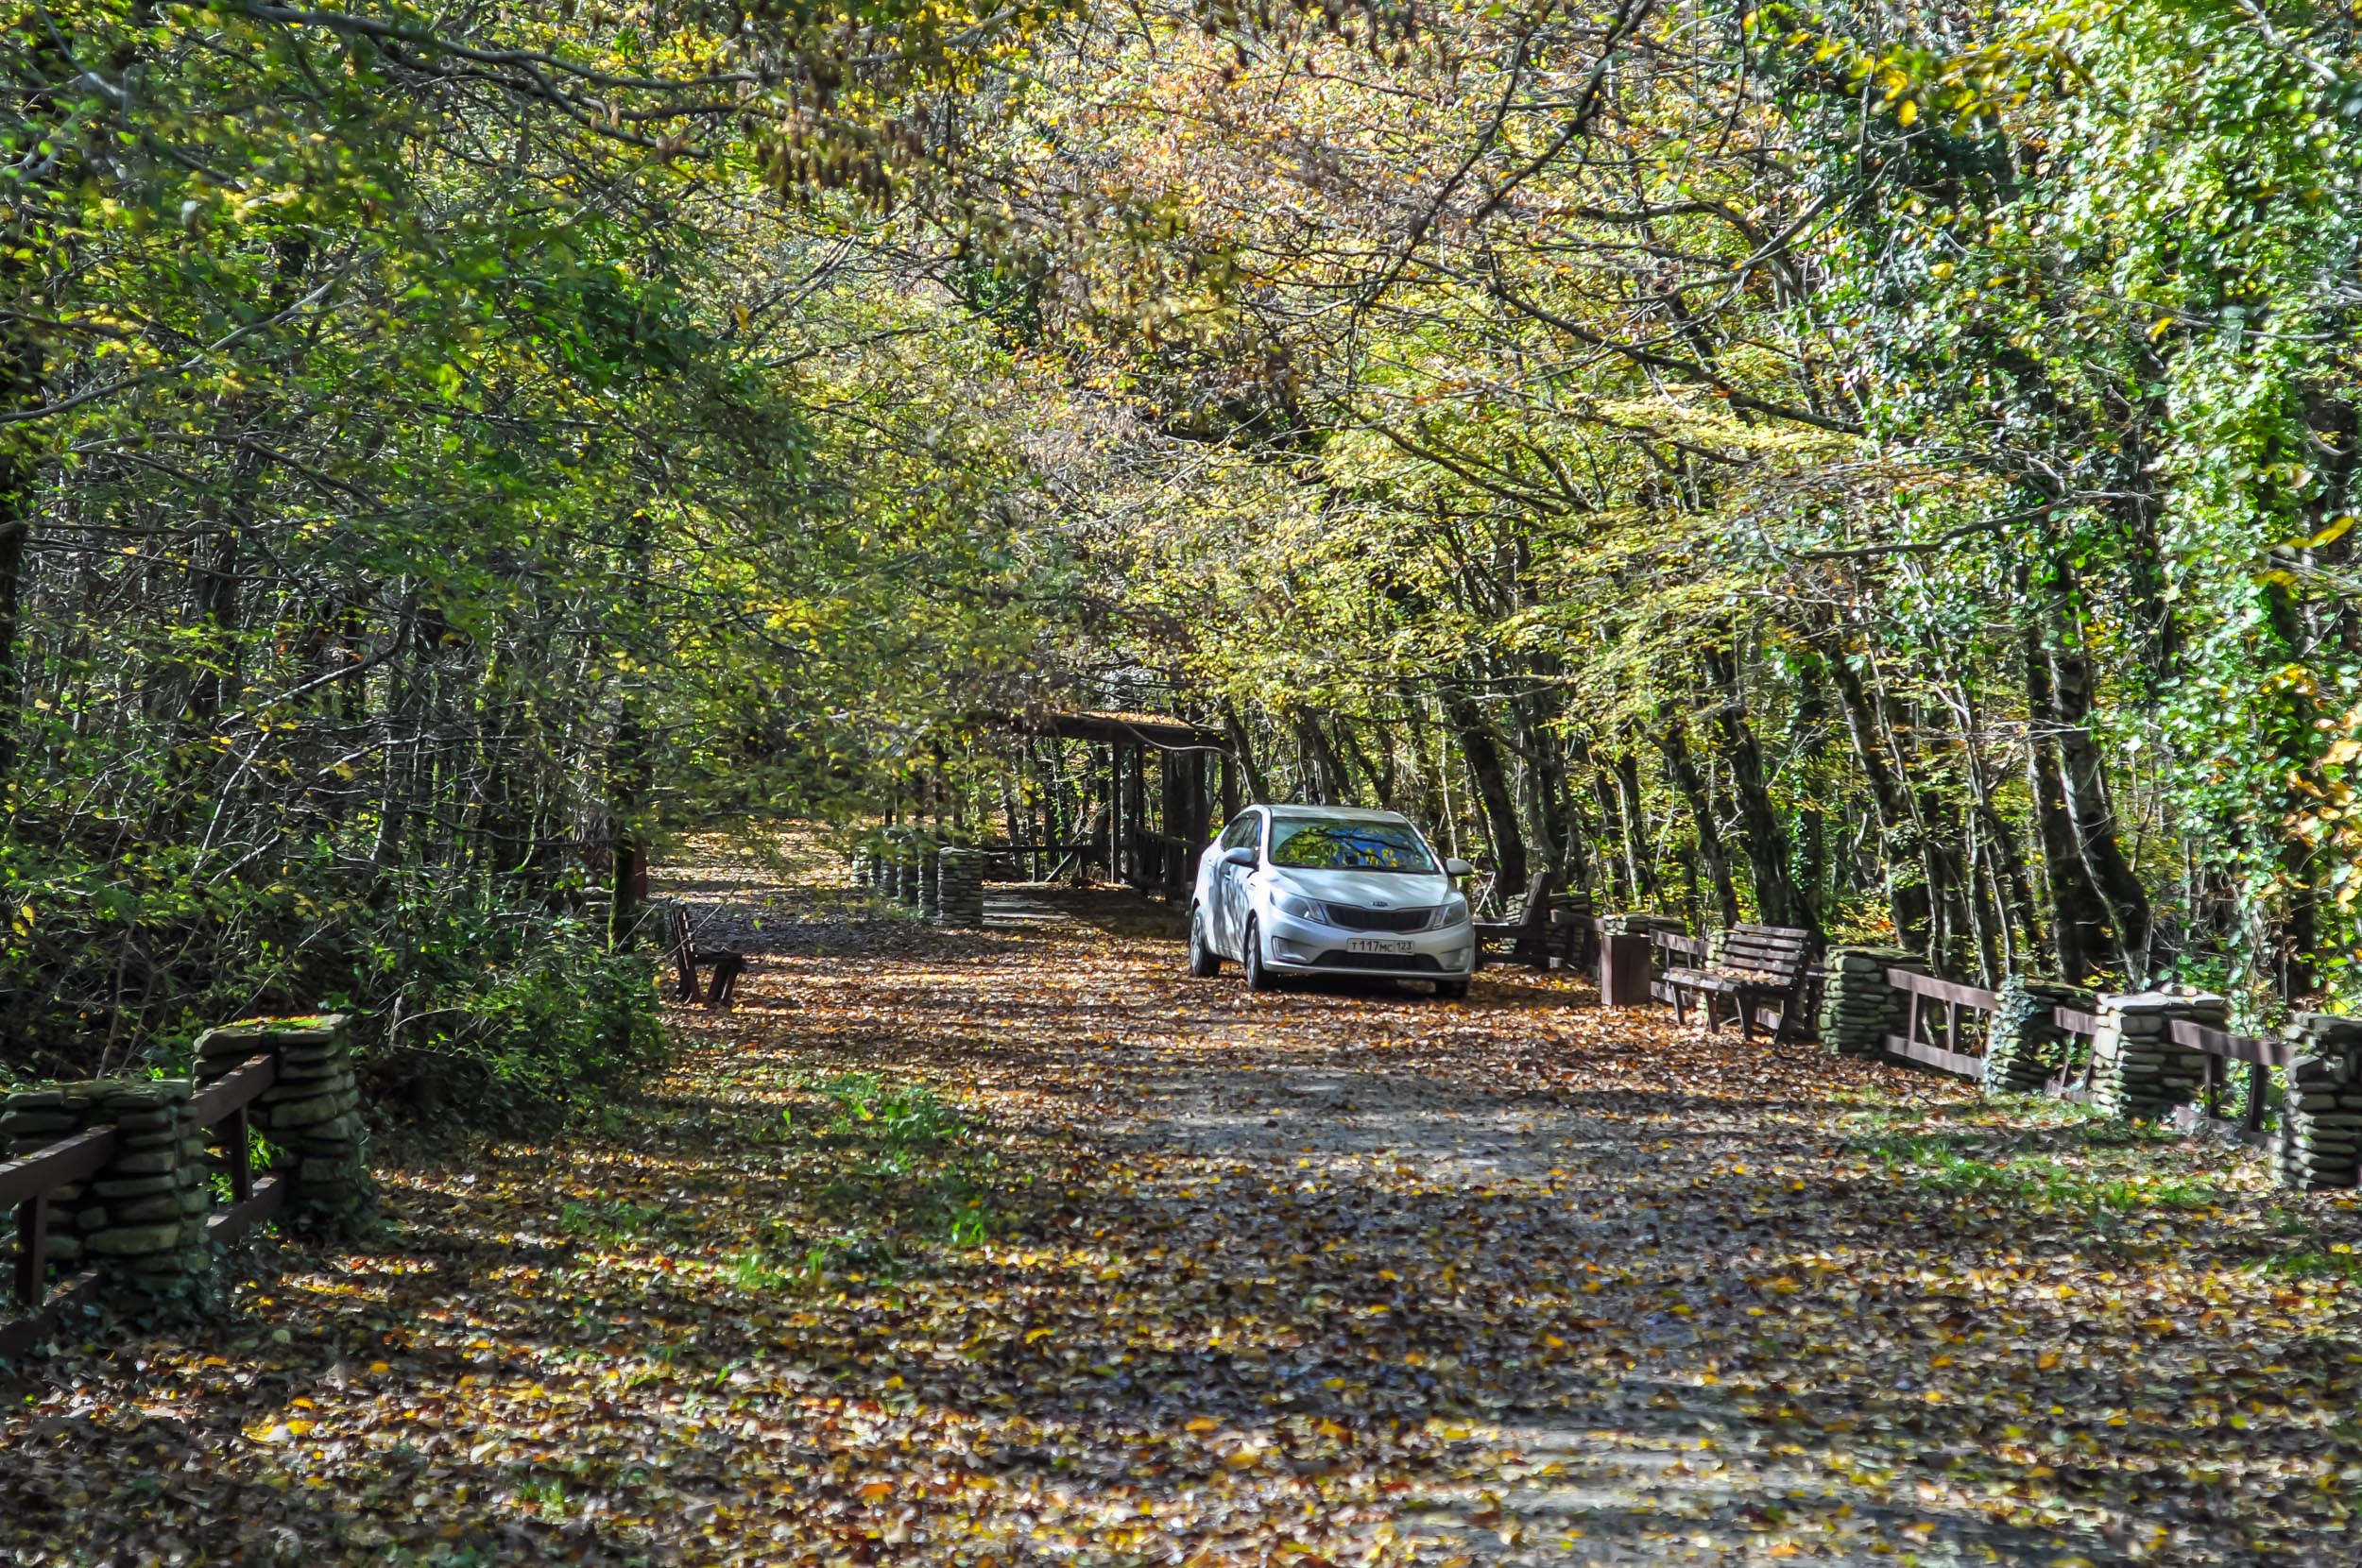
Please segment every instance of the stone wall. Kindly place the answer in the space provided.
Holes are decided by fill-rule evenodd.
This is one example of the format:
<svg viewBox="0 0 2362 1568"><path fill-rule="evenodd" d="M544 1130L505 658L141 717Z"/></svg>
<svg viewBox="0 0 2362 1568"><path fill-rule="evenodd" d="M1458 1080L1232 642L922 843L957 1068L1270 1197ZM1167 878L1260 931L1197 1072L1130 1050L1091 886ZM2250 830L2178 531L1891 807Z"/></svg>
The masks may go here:
<svg viewBox="0 0 2362 1568"><path fill-rule="evenodd" d="M47 1198L47 1257L58 1265L101 1268L112 1285L146 1302L192 1298L210 1275L214 1258L206 1225L214 1199L207 1158L212 1134L196 1123L192 1101L200 1085L216 1081L259 1053L277 1057L280 1076L248 1108L249 1125L289 1156L280 1174L292 1185L281 1222L350 1234L365 1228L373 1209L346 1016L323 1016L244 1022L209 1031L197 1042L197 1080L100 1080L16 1091L0 1107L0 1152L20 1159L96 1125L112 1125L118 1137L114 1158L90 1180L58 1189Z"/></svg>
<svg viewBox="0 0 2362 1568"><path fill-rule="evenodd" d="M1991 1093L2033 1093L2043 1091L2051 1076L2064 1064L2072 1038L2057 1028L2053 1013L2058 1006L2089 1013L2097 1006L2095 994L2053 980L2011 974L2003 980L1983 1061L1982 1088Z"/></svg>
<svg viewBox="0 0 2362 1568"><path fill-rule="evenodd" d="M918 849L919 894L916 906L920 920L930 923L937 923L941 911L940 887L939 879L941 853L935 845L922 841Z"/></svg>
<svg viewBox="0 0 2362 1568"><path fill-rule="evenodd" d="M351 1060L350 1018L340 1014L301 1017L246 1021L207 1031L197 1043L197 1073L200 1083L219 1079L260 1051L278 1057L277 1081L248 1110L253 1127L291 1155L295 1200L286 1217L296 1223L347 1234L366 1227L372 1207L357 1085Z"/></svg>
<svg viewBox="0 0 2362 1568"><path fill-rule="evenodd" d="M950 927L981 928L984 924L984 875L989 857L980 850L946 847L939 854L938 923Z"/></svg>
<svg viewBox="0 0 2362 1568"><path fill-rule="evenodd" d="M2301 1012L2288 1027L2287 1037L2297 1051L2287 1072L2276 1173L2281 1184L2302 1190L2351 1188L2362 1184L2362 1018Z"/></svg>
<svg viewBox="0 0 2362 1568"><path fill-rule="evenodd" d="M1600 916L1603 934L1649 934L1659 930L1684 936L1687 933L1686 923L1676 917L1649 913L1625 912L1607 913Z"/></svg>
<svg viewBox="0 0 2362 1568"><path fill-rule="evenodd" d="M1907 996L1889 984L1884 975L1889 967L1926 972L1926 963L1917 954L1897 947L1844 945L1828 949L1823 965L1825 977L1818 1023L1819 1037L1824 1048L1841 1054L1863 1056L1879 1054L1886 1035L1901 1033L1906 1018Z"/></svg>
<svg viewBox="0 0 2362 1568"><path fill-rule="evenodd" d="M204 1134L190 1118L191 1083L184 1080L103 1080L15 1092L9 1096L0 1124L11 1158L21 1158L96 1125L112 1124L119 1133L116 1156L87 1182L58 1189L48 1197L48 1257L60 1264L101 1267L133 1293L154 1302L191 1295L211 1270L205 1222L210 1197L203 1177Z"/></svg>
<svg viewBox="0 0 2362 1568"><path fill-rule="evenodd" d="M2093 1103L2108 1115L2124 1119L2158 1119L2194 1099L2206 1073L2204 1054L2172 1043L2166 1026L2178 1018L2218 1029L2228 1028L2228 1000L2206 993L2171 988L2164 990L2108 996L2098 998L2099 1028L2094 1042Z"/></svg>

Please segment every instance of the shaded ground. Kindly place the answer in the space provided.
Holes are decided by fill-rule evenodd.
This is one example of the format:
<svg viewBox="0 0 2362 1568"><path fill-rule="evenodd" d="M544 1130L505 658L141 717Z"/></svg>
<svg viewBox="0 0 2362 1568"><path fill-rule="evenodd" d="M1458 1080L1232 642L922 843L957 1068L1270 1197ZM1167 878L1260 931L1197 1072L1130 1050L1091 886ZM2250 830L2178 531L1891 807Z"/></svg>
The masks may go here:
<svg viewBox="0 0 2362 1568"><path fill-rule="evenodd" d="M2362 1466L2353 1206L2272 1194L2253 1155L2128 1134L2067 1107L1982 1104L1963 1086L1889 1068L1675 1032L1661 1014L1604 1014L1573 981L1486 974L1464 1005L1379 984L1249 997L1236 980L1187 980L1170 913L1121 895L1028 894L1024 921L976 933L928 932L835 888L762 902L760 877L721 866L693 879L764 952L734 1014L680 1014L693 1050L656 1094L557 1147L499 1147L458 1167L383 1170L397 1225L381 1253L283 1254L234 1294L226 1326L147 1338L122 1328L59 1360L0 1422L0 1561L185 1560L1257 1563L2358 1561L2347 1512Z"/></svg>

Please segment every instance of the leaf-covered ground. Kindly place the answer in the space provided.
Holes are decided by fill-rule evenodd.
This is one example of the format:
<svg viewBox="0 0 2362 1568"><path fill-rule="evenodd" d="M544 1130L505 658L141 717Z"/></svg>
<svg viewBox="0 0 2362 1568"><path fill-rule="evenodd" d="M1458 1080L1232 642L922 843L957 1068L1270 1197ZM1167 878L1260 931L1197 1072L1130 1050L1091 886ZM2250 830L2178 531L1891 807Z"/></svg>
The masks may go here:
<svg viewBox="0 0 2362 1568"><path fill-rule="evenodd" d="M820 888L757 900L744 884L721 917L766 944L735 1014L680 1013L687 1056L646 1099L560 1142L380 1170L395 1223L379 1251L259 1256L211 1329L111 1329L13 1385L0 1436L0 1561L997 1563L1905 1562L2349 1562L2362 1457L2354 1205L2274 1193L2253 1155L2132 1134L2061 1106L1983 1104L1964 1086L1889 1068L1676 1031L1663 1014L1602 1014L1578 983L1488 972L1463 1006L1378 984L1260 996L1184 977L1169 912L1121 894L1038 895L1019 926L935 933Z"/></svg>

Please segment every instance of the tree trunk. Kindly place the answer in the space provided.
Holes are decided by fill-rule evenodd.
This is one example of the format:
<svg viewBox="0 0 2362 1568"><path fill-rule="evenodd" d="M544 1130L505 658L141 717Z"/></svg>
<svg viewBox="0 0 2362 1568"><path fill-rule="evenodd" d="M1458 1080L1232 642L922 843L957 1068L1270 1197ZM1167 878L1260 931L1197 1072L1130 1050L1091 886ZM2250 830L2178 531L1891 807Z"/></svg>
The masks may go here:
<svg viewBox="0 0 2362 1568"><path fill-rule="evenodd" d="M28 444L14 432L0 435L0 788L12 780L22 747L21 729L26 683L20 650L24 566L35 515L34 492L38 471ZM45 386L44 354L37 338L18 325L0 321L0 407L20 411L41 405ZM0 260L0 280L12 293L23 281L23 264ZM12 251L17 243L12 224L0 236Z"/></svg>
<svg viewBox="0 0 2362 1568"><path fill-rule="evenodd" d="M1703 860L1715 895L1722 925L1726 928L1738 923L1740 912L1726 853L1716 822L1709 794L1692 758L1677 712L1669 702L1660 706L1657 741L1666 764L1669 778L1690 808L1696 831L1699 857Z"/></svg>
<svg viewBox="0 0 2362 1568"><path fill-rule="evenodd" d="M1646 844L1646 823L1637 751L1628 746L1617 758L1615 769L1615 781L1619 802L1627 876L1635 909L1644 910L1651 908L1656 892L1653 862Z"/></svg>
<svg viewBox="0 0 2362 1568"><path fill-rule="evenodd" d="M1448 687L1441 693L1446 718L1457 737L1467 763L1486 831L1496 856L1496 890L1522 890L1528 878L1528 860L1517 818L1515 803L1495 731L1478 705L1460 688Z"/></svg>
<svg viewBox="0 0 2362 1568"><path fill-rule="evenodd" d="M1221 705L1224 727L1231 740L1238 765L1244 775L1252 803L1268 803L1275 799L1264 774L1257 761L1249 735L1234 705L1227 698Z"/></svg>
<svg viewBox="0 0 2362 1568"><path fill-rule="evenodd" d="M2135 984L2148 979L2152 915L2147 894L2120 846L2102 760L2091 724L2095 695L2094 679L2080 618L2074 605L2076 592L2071 565L2056 563L2049 607L2051 635L2045 651L2056 723L2052 737L2058 758L2060 785L2080 857L2108 912L2124 974Z"/></svg>
<svg viewBox="0 0 2362 1568"><path fill-rule="evenodd" d="M1879 828L1882 867L1891 912L1900 946L1926 952L1931 943L1929 892L1916 812L1890 762L1890 754L1875 703L1840 645L1830 648L1823 665L1831 678L1857 760L1869 788Z"/></svg>
<svg viewBox="0 0 2362 1568"><path fill-rule="evenodd" d="M1704 656L1705 667L1721 698L1714 713L1731 769L1734 798L1745 831L1745 847L1751 863L1760 920L1769 925L1802 928L1819 933L1819 915L1794 880L1789 862L1789 841L1771 798L1760 746L1745 713L1734 656L1727 649L1709 649Z"/></svg>

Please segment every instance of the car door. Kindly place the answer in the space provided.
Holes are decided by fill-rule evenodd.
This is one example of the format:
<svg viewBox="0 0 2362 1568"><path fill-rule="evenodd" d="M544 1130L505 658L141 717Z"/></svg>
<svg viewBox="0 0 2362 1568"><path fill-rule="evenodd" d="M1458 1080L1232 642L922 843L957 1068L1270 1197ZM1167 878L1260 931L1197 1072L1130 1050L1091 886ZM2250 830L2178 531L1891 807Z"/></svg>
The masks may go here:
<svg viewBox="0 0 2362 1568"><path fill-rule="evenodd" d="M1211 902L1216 950L1236 958L1242 958L1241 938L1245 923L1248 868L1226 863L1218 857L1214 871L1214 894ZM1230 826L1218 843L1221 855L1239 847L1256 847L1259 842L1261 818L1251 811Z"/></svg>

